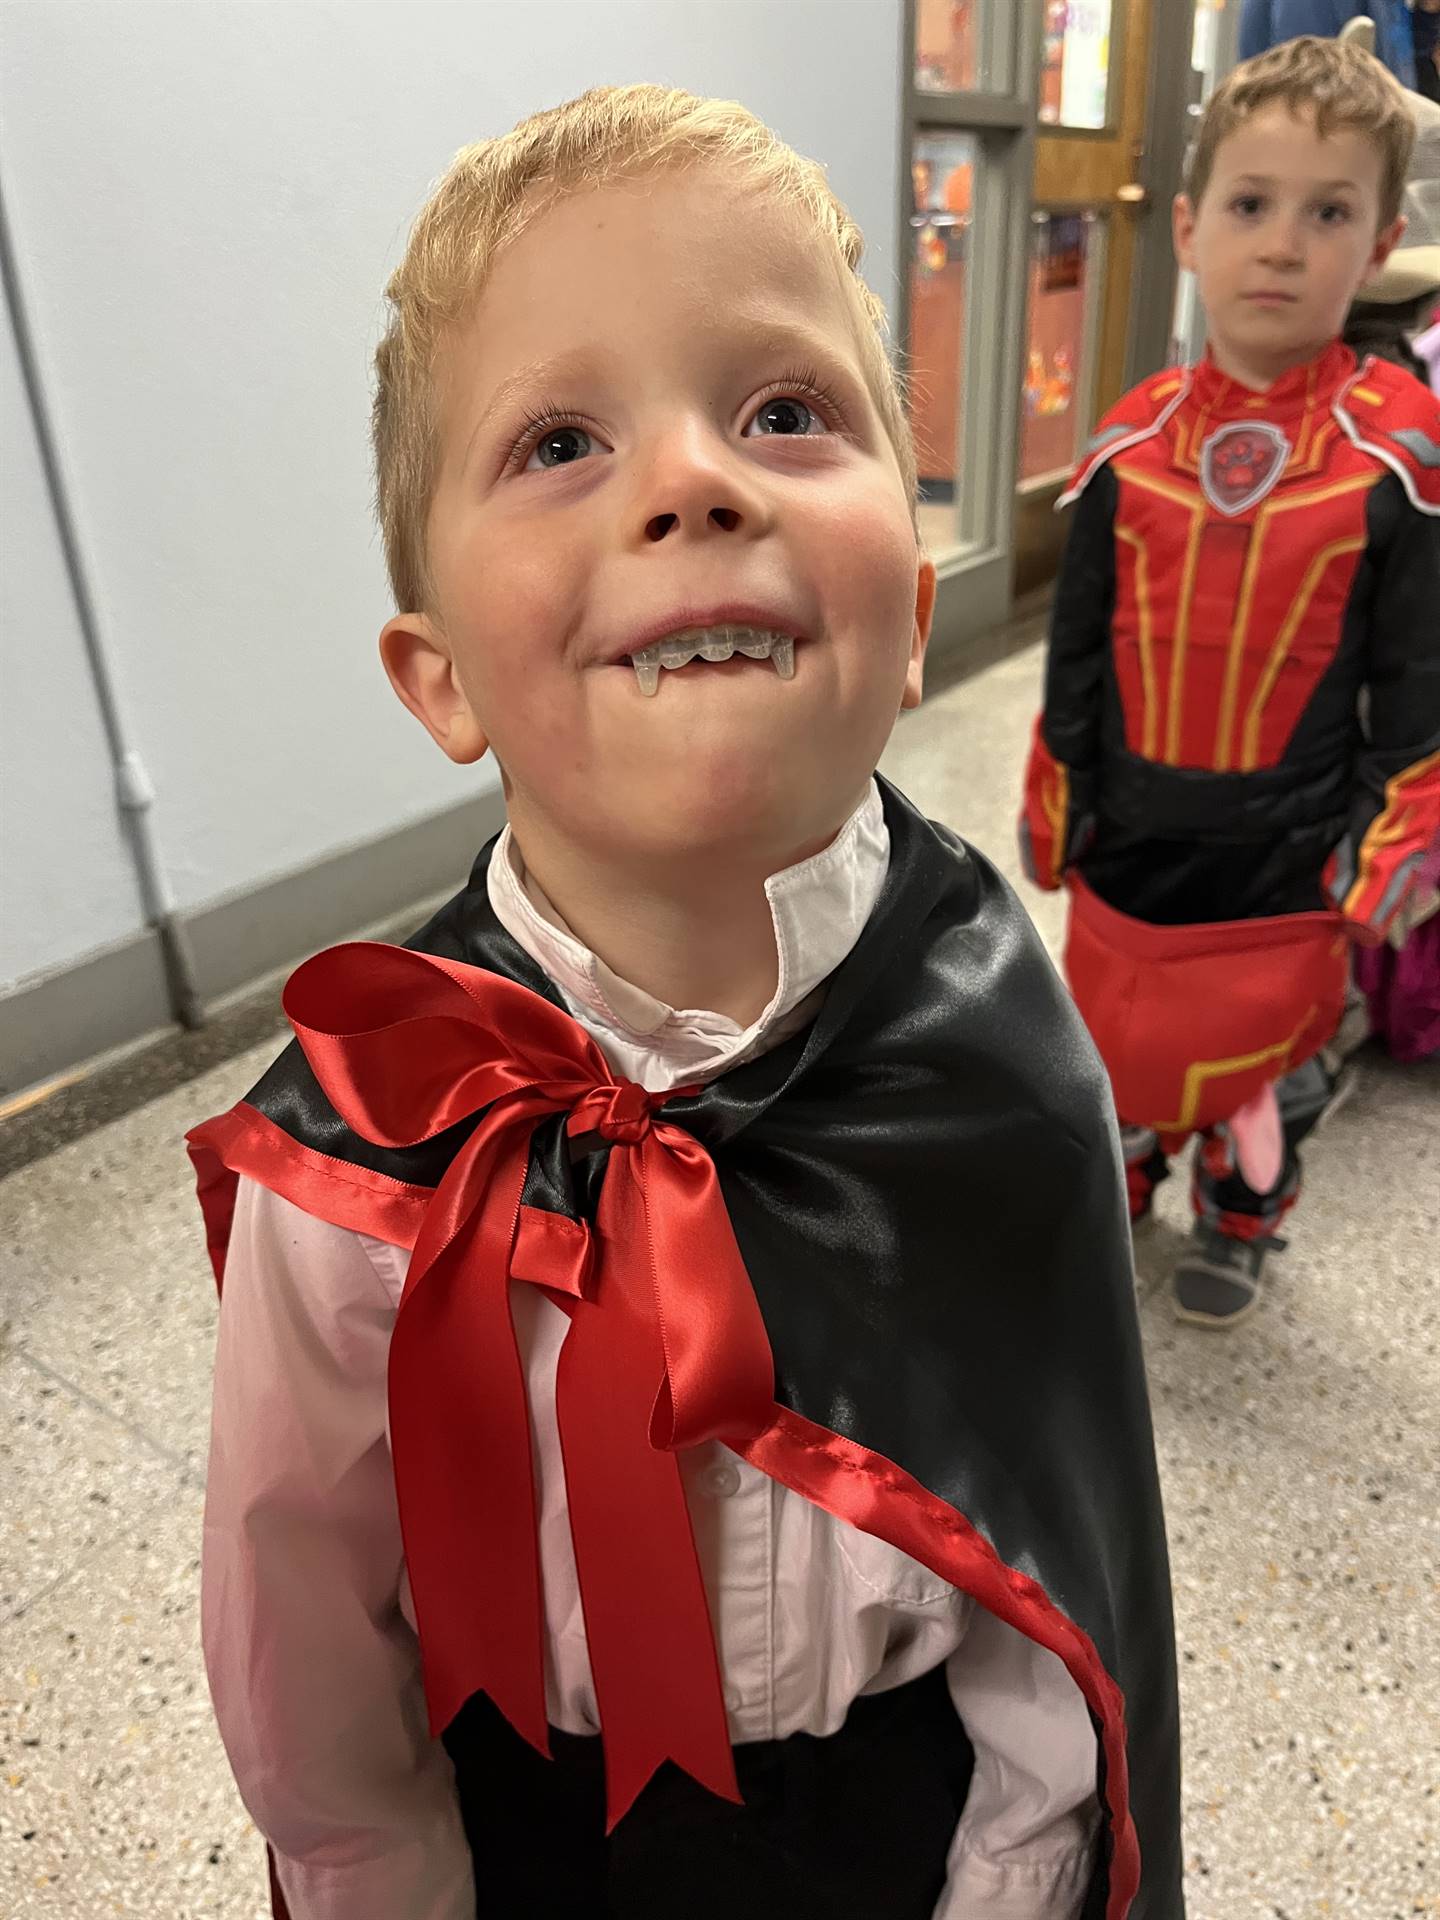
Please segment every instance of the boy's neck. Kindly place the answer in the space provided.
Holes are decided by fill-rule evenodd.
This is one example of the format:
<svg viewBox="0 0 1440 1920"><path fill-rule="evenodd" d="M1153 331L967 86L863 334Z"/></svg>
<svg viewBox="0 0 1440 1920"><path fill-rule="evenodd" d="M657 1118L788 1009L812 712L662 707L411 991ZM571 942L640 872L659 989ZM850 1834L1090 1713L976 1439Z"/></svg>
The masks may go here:
<svg viewBox="0 0 1440 1920"><path fill-rule="evenodd" d="M1212 336L1207 342L1210 358L1222 374L1251 391L1263 392L1292 371L1319 358L1326 348L1300 347L1289 353L1279 353L1262 359L1236 352L1225 342Z"/></svg>
<svg viewBox="0 0 1440 1920"><path fill-rule="evenodd" d="M775 996L779 962L773 916L765 885L771 875L825 850L845 822L817 845L799 847L779 862L738 855L729 863L711 857L679 858L667 865L650 861L640 870L558 839L516 814L512 804L511 828L527 870L574 935L624 981L674 1009L704 1010L728 1016L743 1028L753 1024Z"/></svg>

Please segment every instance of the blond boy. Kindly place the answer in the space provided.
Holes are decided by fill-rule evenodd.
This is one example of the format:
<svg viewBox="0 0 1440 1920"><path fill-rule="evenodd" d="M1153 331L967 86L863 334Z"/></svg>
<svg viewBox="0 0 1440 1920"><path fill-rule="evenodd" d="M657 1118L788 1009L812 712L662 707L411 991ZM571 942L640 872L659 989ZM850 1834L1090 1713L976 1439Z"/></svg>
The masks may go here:
<svg viewBox="0 0 1440 1920"><path fill-rule="evenodd" d="M1013 899L988 865L874 778L897 709L917 701L935 582L912 527L913 458L876 303L857 275L861 238L818 172L737 106L639 86L593 93L461 154L425 210L394 282L375 410L380 509L398 608L380 643L395 691L454 760L498 758L510 821L461 894L403 949L357 945L317 956L286 989L298 1040L243 1103L191 1136L223 1289L205 1549L205 1642L219 1723L292 1920L469 1920L492 1915L896 1920L1178 1920L1177 1749L1168 1584L1117 1177L1098 1066Z"/></svg>
<svg viewBox="0 0 1440 1920"><path fill-rule="evenodd" d="M1173 1278L1179 1318L1213 1330L1234 1327L1258 1306L1266 1255L1301 1186L1297 1147L1325 1108L1331 1081L1319 1058L1344 1007L1348 942L1377 943L1395 921L1440 827L1440 405L1417 380L1383 360L1358 361L1338 337L1354 294L1396 245L1413 123L1400 89L1371 56L1341 42L1300 38L1237 68L1208 104L1174 222L1177 257L1196 274L1209 329L1205 358L1147 381L1104 418L1065 497L1078 503L1056 598L1043 710L1027 779L1023 830L1034 879L1073 889L1066 973L1109 1070L1123 1127L1132 1216L1143 1218L1172 1151L1195 1133L1194 1227Z"/></svg>

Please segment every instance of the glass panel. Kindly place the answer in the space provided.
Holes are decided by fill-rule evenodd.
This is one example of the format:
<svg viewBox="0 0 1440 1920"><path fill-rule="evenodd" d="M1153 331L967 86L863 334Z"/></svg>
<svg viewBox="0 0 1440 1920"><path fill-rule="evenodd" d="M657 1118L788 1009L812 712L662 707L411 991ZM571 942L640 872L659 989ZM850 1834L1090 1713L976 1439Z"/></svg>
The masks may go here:
<svg viewBox="0 0 1440 1920"><path fill-rule="evenodd" d="M1094 213L1051 214L1040 211L1033 215L1028 301L1028 342L1022 396L1019 483L1067 472L1075 460L1083 423L1087 344L1087 295L1095 220Z"/></svg>
<svg viewBox="0 0 1440 1920"><path fill-rule="evenodd" d="M1110 40L1113 0L1045 0L1038 115L1041 123L1079 129L1101 129L1107 125Z"/></svg>
<svg viewBox="0 0 1440 1920"><path fill-rule="evenodd" d="M976 0L916 0L915 86L918 90L932 92L962 91L976 87L978 72L978 39L975 20Z"/></svg>
<svg viewBox="0 0 1440 1920"><path fill-rule="evenodd" d="M978 143L973 135L931 131L918 133L913 140L911 170L913 196L909 240L909 324L910 412L918 459L921 532L932 552L955 546L956 538L955 490L960 422L967 266Z"/></svg>

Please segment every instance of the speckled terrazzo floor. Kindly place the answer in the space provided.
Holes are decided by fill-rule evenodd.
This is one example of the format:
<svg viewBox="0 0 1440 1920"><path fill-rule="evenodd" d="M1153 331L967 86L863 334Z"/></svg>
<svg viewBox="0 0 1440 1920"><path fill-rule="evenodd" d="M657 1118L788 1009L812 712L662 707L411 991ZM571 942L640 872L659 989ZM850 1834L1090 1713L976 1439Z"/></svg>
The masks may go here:
<svg viewBox="0 0 1440 1920"><path fill-rule="evenodd" d="M1400 1068L1365 1054L1355 1095L1310 1148L1307 1198L1262 1313L1227 1339L1190 1332L1170 1320L1161 1281L1185 1228L1185 1193L1172 1181L1136 1252L1174 1557L1186 1733L1187 1850L1192 1920L1408 1920L1440 1913L1440 1569L1436 1242L1440 1215L1440 1072ZM0 1464L6 1500L0 1538L0 1913L7 1920L263 1920L260 1847L233 1790L209 1715L196 1641L196 1592L212 1300L179 1137L188 1123L234 1099L273 1050L270 1041L23 1169L0 1186ZM960 828L1013 872L1011 817L1040 661L1031 651L947 692L901 726L886 767L926 808ZM1049 938L1059 930L1054 901L1026 894Z"/></svg>

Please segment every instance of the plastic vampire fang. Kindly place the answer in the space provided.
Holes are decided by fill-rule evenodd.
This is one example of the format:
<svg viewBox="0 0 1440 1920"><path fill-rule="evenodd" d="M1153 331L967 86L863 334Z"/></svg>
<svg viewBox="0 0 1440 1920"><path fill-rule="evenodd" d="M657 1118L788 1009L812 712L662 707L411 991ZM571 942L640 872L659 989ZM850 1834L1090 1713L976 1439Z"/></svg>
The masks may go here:
<svg viewBox="0 0 1440 1920"><path fill-rule="evenodd" d="M677 670L697 659L714 663L727 661L737 652L750 659L771 661L778 676L786 682L794 678L795 642L793 636L738 626L685 629L629 655L643 694L649 697L658 691L661 669Z"/></svg>

